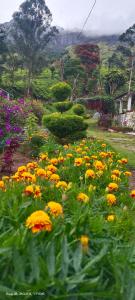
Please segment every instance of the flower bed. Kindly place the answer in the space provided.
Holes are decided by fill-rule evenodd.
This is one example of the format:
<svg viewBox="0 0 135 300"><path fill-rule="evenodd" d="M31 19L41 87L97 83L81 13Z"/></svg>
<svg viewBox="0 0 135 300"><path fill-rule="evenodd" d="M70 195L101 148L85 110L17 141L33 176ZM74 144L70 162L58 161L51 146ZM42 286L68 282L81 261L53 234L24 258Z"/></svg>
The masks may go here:
<svg viewBox="0 0 135 300"><path fill-rule="evenodd" d="M0 181L1 215L1 251L3 257L0 269L4 293L7 288L11 291L22 290L26 292L30 289L32 293L43 291L47 299L120 299L129 292L128 286L132 285L131 279L134 273L131 260L134 258L133 241L135 227L134 216L134 205L135 191L129 191L129 178L131 174L127 169L127 158L122 158L107 145L97 141L83 140L79 144L61 146L55 145L53 151L41 154L38 162L31 162L24 166L19 167L17 172L12 177L5 177ZM30 299L29 294L25 299Z"/></svg>

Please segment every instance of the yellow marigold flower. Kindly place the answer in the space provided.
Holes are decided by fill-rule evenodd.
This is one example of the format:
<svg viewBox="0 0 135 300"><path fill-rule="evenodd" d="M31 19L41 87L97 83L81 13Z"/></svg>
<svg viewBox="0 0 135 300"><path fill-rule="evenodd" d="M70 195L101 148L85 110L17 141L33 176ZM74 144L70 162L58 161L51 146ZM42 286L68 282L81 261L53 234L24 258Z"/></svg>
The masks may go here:
<svg viewBox="0 0 135 300"><path fill-rule="evenodd" d="M29 186L27 186L24 191L24 194L28 196L29 196L33 195L34 191L34 187L31 185Z"/></svg>
<svg viewBox="0 0 135 300"><path fill-rule="evenodd" d="M115 220L115 215L108 215L107 217L107 221L111 222Z"/></svg>
<svg viewBox="0 0 135 300"><path fill-rule="evenodd" d="M68 184L64 181L60 181L56 184L56 188L61 188L66 190L68 188Z"/></svg>
<svg viewBox="0 0 135 300"><path fill-rule="evenodd" d="M116 204L116 199L115 195L111 194L107 194L107 196L106 196L108 204L111 205L111 206Z"/></svg>
<svg viewBox="0 0 135 300"><path fill-rule="evenodd" d="M17 171L18 173L22 173L27 171L27 170L26 166L20 166Z"/></svg>
<svg viewBox="0 0 135 300"><path fill-rule="evenodd" d="M41 191L40 186L35 186L34 193L34 198L40 198L42 194L41 195Z"/></svg>
<svg viewBox="0 0 135 300"><path fill-rule="evenodd" d="M36 179L35 175L34 175L29 172L25 172L21 174L21 178L28 181L29 182L35 182L36 180Z"/></svg>
<svg viewBox="0 0 135 300"><path fill-rule="evenodd" d="M101 145L104 149L106 146L106 144L104 143Z"/></svg>
<svg viewBox="0 0 135 300"><path fill-rule="evenodd" d="M55 217L59 217L57 216L63 215L63 210L62 205L56 202L50 201L45 208L50 210L50 213Z"/></svg>
<svg viewBox="0 0 135 300"><path fill-rule="evenodd" d="M0 189L3 191L5 191L5 185L4 181L0 181Z"/></svg>
<svg viewBox="0 0 135 300"><path fill-rule="evenodd" d="M77 200L82 202L87 203L89 202L89 198L86 194L82 193L79 193L78 197L77 195Z"/></svg>
<svg viewBox="0 0 135 300"><path fill-rule="evenodd" d="M46 178L46 171L44 169L40 168L36 170L37 176L42 178Z"/></svg>
<svg viewBox="0 0 135 300"><path fill-rule="evenodd" d="M108 153L104 152L100 152L99 155L100 157L104 158L108 157Z"/></svg>
<svg viewBox="0 0 135 300"><path fill-rule="evenodd" d="M17 182L21 181L20 180L20 177L18 173L15 173L15 175L11 176L11 180L12 179Z"/></svg>
<svg viewBox="0 0 135 300"><path fill-rule="evenodd" d="M104 164L100 161L96 160L94 163L94 167L98 170L104 170L105 168Z"/></svg>
<svg viewBox="0 0 135 300"><path fill-rule="evenodd" d="M88 156L84 156L83 159L87 162L91 161L90 160L90 157Z"/></svg>
<svg viewBox="0 0 135 300"><path fill-rule="evenodd" d="M85 252L87 252L88 248L89 241L89 237L86 235L82 235L80 239L81 244L84 251Z"/></svg>
<svg viewBox="0 0 135 300"><path fill-rule="evenodd" d="M128 177L132 176L132 173L128 171L127 171L123 173L125 174L124 175Z"/></svg>
<svg viewBox="0 0 135 300"><path fill-rule="evenodd" d="M76 152L79 153L83 152L82 151L82 149L83 148L80 147L76 148Z"/></svg>
<svg viewBox="0 0 135 300"><path fill-rule="evenodd" d="M125 158L122 158L121 161L122 164L127 164L128 162L129 161Z"/></svg>
<svg viewBox="0 0 135 300"><path fill-rule="evenodd" d="M57 168L53 165L52 164L47 166L47 170L53 173L55 173L57 170Z"/></svg>
<svg viewBox="0 0 135 300"><path fill-rule="evenodd" d="M111 179L114 181L119 182L121 181L121 179L115 175L111 175Z"/></svg>
<svg viewBox="0 0 135 300"><path fill-rule="evenodd" d="M38 211L37 211L33 213L27 218L26 223L26 227L32 230L33 233L36 233L42 231L51 231L52 229L52 224L50 219L48 215L48 214L41 210L40 210Z"/></svg>
<svg viewBox="0 0 135 300"><path fill-rule="evenodd" d="M66 157L71 158L73 157L73 154L72 153L68 153L67 152Z"/></svg>
<svg viewBox="0 0 135 300"><path fill-rule="evenodd" d="M80 166L84 163L83 162L82 158L76 158L74 164L74 166Z"/></svg>
<svg viewBox="0 0 135 300"><path fill-rule="evenodd" d="M108 153L107 151L108 157L112 158L114 153L110 151Z"/></svg>
<svg viewBox="0 0 135 300"><path fill-rule="evenodd" d="M89 169L88 169L85 174L85 178L93 178L94 180L95 176L95 172L93 170Z"/></svg>
<svg viewBox="0 0 135 300"><path fill-rule="evenodd" d="M119 187L118 186L116 183L111 183L108 185L108 189L111 193L111 191L117 191Z"/></svg>
<svg viewBox="0 0 135 300"><path fill-rule="evenodd" d="M29 170L37 168L38 166L37 162L31 162L27 164L27 169L31 169Z"/></svg>
<svg viewBox="0 0 135 300"><path fill-rule="evenodd" d="M60 180L60 176L57 174L52 174L50 177L50 181L54 182L58 182Z"/></svg>
<svg viewBox="0 0 135 300"><path fill-rule="evenodd" d="M65 150L69 149L69 145L65 145L63 146Z"/></svg>
<svg viewBox="0 0 135 300"><path fill-rule="evenodd" d="M65 160L66 159L62 156L60 156L59 158L58 156L58 161L59 163L63 163Z"/></svg>
<svg viewBox="0 0 135 300"><path fill-rule="evenodd" d="M92 192L96 190L96 186L90 185L88 189L90 193L91 192Z"/></svg>
<svg viewBox="0 0 135 300"><path fill-rule="evenodd" d="M122 174L121 173L120 171L116 169L117 170L113 170L112 173L114 175L118 177Z"/></svg>
<svg viewBox="0 0 135 300"><path fill-rule="evenodd" d="M89 149L86 145L84 148L87 152Z"/></svg>
<svg viewBox="0 0 135 300"><path fill-rule="evenodd" d="M135 198L135 190L132 190L130 194L131 197L134 198Z"/></svg>
<svg viewBox="0 0 135 300"><path fill-rule="evenodd" d="M40 161L47 161L48 159L48 155L45 153L41 153L40 156Z"/></svg>
<svg viewBox="0 0 135 300"><path fill-rule="evenodd" d="M58 159L56 158L52 158L50 161L51 164L53 165L57 165L58 163Z"/></svg>

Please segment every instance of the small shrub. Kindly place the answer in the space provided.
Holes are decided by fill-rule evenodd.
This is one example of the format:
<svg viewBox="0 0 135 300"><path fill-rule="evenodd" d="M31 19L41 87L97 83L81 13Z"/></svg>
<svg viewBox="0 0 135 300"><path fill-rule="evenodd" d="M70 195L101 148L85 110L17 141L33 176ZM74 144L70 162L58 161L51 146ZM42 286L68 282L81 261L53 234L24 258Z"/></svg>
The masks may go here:
<svg viewBox="0 0 135 300"><path fill-rule="evenodd" d="M86 130L88 126L87 123L85 123L82 117L75 115L62 115L58 113L54 113L56 114L53 114L46 116L43 117L43 123L50 131L53 135L59 138L64 138L74 134L75 133L79 132L84 131Z"/></svg>
<svg viewBox="0 0 135 300"><path fill-rule="evenodd" d="M31 155L35 157L38 156L39 152L40 152L40 148L44 145L45 141L45 139L42 135L38 134L36 134L31 137L29 145L31 150Z"/></svg>
<svg viewBox="0 0 135 300"><path fill-rule="evenodd" d="M65 102L58 102L54 104L55 108L60 112L62 113L67 111L72 107L73 103L68 101L63 101Z"/></svg>
<svg viewBox="0 0 135 300"><path fill-rule="evenodd" d="M42 120L42 118L44 114L45 109L43 103L39 100L32 100L31 105L31 107L32 111L37 118L38 119L38 123L41 124Z"/></svg>
<svg viewBox="0 0 135 300"><path fill-rule="evenodd" d="M38 129L38 124L37 126L38 120L37 118L32 112L27 119L26 124L26 133L28 137L31 137L33 133L36 133Z"/></svg>
<svg viewBox="0 0 135 300"><path fill-rule="evenodd" d="M54 97L57 101L63 101L69 97L70 97L72 89L70 85L65 82L60 82L56 84L51 87L51 91Z"/></svg>
<svg viewBox="0 0 135 300"><path fill-rule="evenodd" d="M85 110L84 106L80 104L77 104L73 106L73 112L77 115L84 115L85 114Z"/></svg>

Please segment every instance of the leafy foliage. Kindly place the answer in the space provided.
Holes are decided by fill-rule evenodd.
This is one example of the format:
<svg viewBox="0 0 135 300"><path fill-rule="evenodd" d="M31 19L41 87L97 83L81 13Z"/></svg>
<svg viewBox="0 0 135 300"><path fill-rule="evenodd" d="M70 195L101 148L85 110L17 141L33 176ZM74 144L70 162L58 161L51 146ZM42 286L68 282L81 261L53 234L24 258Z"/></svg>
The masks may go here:
<svg viewBox="0 0 135 300"><path fill-rule="evenodd" d="M51 87L51 91L54 97L57 101L63 101L69 97L70 97L71 93L71 87L68 83L64 82L60 82L58 83L57 83Z"/></svg>
<svg viewBox="0 0 135 300"><path fill-rule="evenodd" d="M68 111L73 105L73 103L69 101L64 101L62 102L58 102L54 104L54 105L57 110L58 111L62 113Z"/></svg>

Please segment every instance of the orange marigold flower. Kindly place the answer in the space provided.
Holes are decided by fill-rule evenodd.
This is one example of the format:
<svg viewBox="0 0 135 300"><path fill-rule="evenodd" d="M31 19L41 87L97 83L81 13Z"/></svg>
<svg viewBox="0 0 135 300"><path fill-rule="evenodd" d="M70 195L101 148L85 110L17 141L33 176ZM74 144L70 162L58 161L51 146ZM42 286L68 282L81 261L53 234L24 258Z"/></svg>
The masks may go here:
<svg viewBox="0 0 135 300"><path fill-rule="evenodd" d="M87 252L88 248L89 241L89 237L86 235L82 235L80 239L81 244L84 251L85 252Z"/></svg>
<svg viewBox="0 0 135 300"><path fill-rule="evenodd" d="M82 202L87 203L89 202L89 198L86 194L82 193L79 193L77 197L77 200Z"/></svg>
<svg viewBox="0 0 135 300"><path fill-rule="evenodd" d="M107 194L107 196L106 196L108 204L111 205L111 206L116 204L116 199L115 195L111 194Z"/></svg>
<svg viewBox="0 0 135 300"><path fill-rule="evenodd" d="M31 185L29 186L27 186L24 191L24 194L28 196L29 196L33 195L34 191L34 187Z"/></svg>
<svg viewBox="0 0 135 300"><path fill-rule="evenodd" d="M60 180L60 176L57 174L52 174L50 177L50 181L54 182L58 182Z"/></svg>
<svg viewBox="0 0 135 300"><path fill-rule="evenodd" d="M88 169L85 174L85 178L93 178L94 180L95 176L95 172L93 170L89 169Z"/></svg>
<svg viewBox="0 0 135 300"><path fill-rule="evenodd" d="M3 191L5 191L5 185L4 181L0 181L0 189Z"/></svg>
<svg viewBox="0 0 135 300"><path fill-rule="evenodd" d="M127 164L128 162L129 161L125 158L122 158L121 161L122 164Z"/></svg>
<svg viewBox="0 0 135 300"><path fill-rule="evenodd" d="M45 178L46 178L46 171L44 169L40 168L39 167L36 171L38 177Z"/></svg>
<svg viewBox="0 0 135 300"><path fill-rule="evenodd" d="M42 194L41 195L41 191L40 186L35 186L34 193L34 198L40 198Z"/></svg>
<svg viewBox="0 0 135 300"><path fill-rule="evenodd" d="M61 188L66 190L68 188L68 184L64 181L60 181L56 184L56 188Z"/></svg>
<svg viewBox="0 0 135 300"><path fill-rule="evenodd" d="M115 220L115 215L108 215L107 217L107 221L111 222Z"/></svg>
<svg viewBox="0 0 135 300"><path fill-rule="evenodd" d="M90 157L88 156L84 156L83 159L87 162L91 161L90 160Z"/></svg>
<svg viewBox="0 0 135 300"><path fill-rule="evenodd" d="M108 153L104 152L100 152L99 155L100 157L104 158L108 157Z"/></svg>
<svg viewBox="0 0 135 300"><path fill-rule="evenodd" d="M82 158L76 158L74 164L74 166L80 166L84 163L83 162Z"/></svg>
<svg viewBox="0 0 135 300"><path fill-rule="evenodd" d="M38 167L38 166L37 162L31 162L27 164L27 169L34 169Z"/></svg>
<svg viewBox="0 0 135 300"><path fill-rule="evenodd" d="M104 164L100 161L96 160L94 163L94 167L98 170L104 170L105 168Z"/></svg>
<svg viewBox="0 0 135 300"><path fill-rule="evenodd" d="M135 198L135 190L132 190L130 194L131 197L134 198Z"/></svg>
<svg viewBox="0 0 135 300"><path fill-rule="evenodd" d="M37 211L33 213L27 218L26 223L26 227L32 230L33 233L36 233L42 231L51 231L52 229L52 224L50 219L48 215L48 214L41 210L40 210L38 211Z"/></svg>
<svg viewBox="0 0 135 300"><path fill-rule="evenodd" d="M29 182L36 182L36 176L32 174L29 172L25 172L21 174L21 178L28 181Z"/></svg>
<svg viewBox="0 0 135 300"><path fill-rule="evenodd" d="M58 161L59 163L63 163L65 160L66 159L62 156L60 156L59 158L58 156Z"/></svg>
<svg viewBox="0 0 135 300"><path fill-rule="evenodd" d="M113 170L112 173L112 175L114 175L118 177L122 174L121 173L120 171L116 169L117 170Z"/></svg>
<svg viewBox="0 0 135 300"><path fill-rule="evenodd" d="M108 185L108 189L111 193L111 191L117 191L119 187L118 186L116 183L111 183Z"/></svg>
<svg viewBox="0 0 135 300"><path fill-rule="evenodd" d="M104 149L106 146L106 144L104 143L101 145Z"/></svg>
<svg viewBox="0 0 135 300"><path fill-rule="evenodd" d="M123 173L125 174L124 175L128 177L132 176L132 173L128 171L127 171Z"/></svg>
<svg viewBox="0 0 135 300"><path fill-rule="evenodd" d="M53 165L57 165L58 163L58 159L56 158L52 158L50 161L51 164Z"/></svg>
<svg viewBox="0 0 135 300"><path fill-rule="evenodd" d="M90 157L94 160L98 159L97 158L97 156L93 155Z"/></svg>
<svg viewBox="0 0 135 300"><path fill-rule="evenodd" d="M68 153L67 152L66 157L71 158L73 157L73 154L72 153Z"/></svg>
<svg viewBox="0 0 135 300"><path fill-rule="evenodd" d="M19 174L27 171L27 170L26 166L20 166L17 171L18 171Z"/></svg>
<svg viewBox="0 0 135 300"><path fill-rule="evenodd" d="M40 161L44 161L48 160L48 155L45 153L41 153L39 159L40 157Z"/></svg>
<svg viewBox="0 0 135 300"><path fill-rule="evenodd" d="M47 170L53 173L55 173L57 170L57 168L53 165L52 164L47 166Z"/></svg>
<svg viewBox="0 0 135 300"><path fill-rule="evenodd" d="M50 201L45 208L50 210L50 213L55 217L59 217L57 216L63 215L63 210L62 205L56 202L52 201Z"/></svg>

